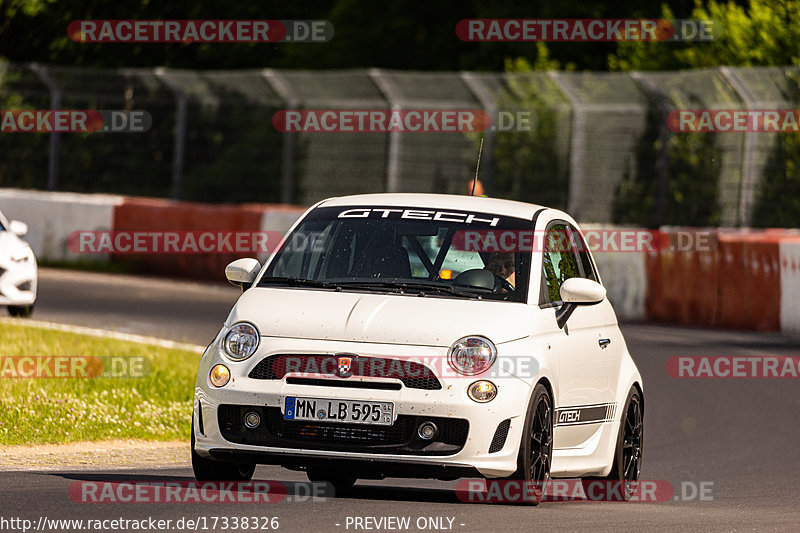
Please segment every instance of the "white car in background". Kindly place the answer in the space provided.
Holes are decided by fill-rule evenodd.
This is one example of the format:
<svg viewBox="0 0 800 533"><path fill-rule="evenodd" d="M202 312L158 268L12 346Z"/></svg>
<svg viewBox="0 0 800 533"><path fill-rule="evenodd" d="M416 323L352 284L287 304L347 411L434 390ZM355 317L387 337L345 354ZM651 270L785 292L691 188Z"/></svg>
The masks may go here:
<svg viewBox="0 0 800 533"><path fill-rule="evenodd" d="M26 224L17 220L8 221L0 211L0 306L6 306L10 315L20 317L29 317L32 313L37 294L38 269L36 260L30 245L20 238L27 234L28 228Z"/></svg>
<svg viewBox="0 0 800 533"><path fill-rule="evenodd" d="M644 400L641 375L629 353L594 262L575 221L562 211L508 200L428 194L375 194L326 199L307 210L263 268L256 259L239 259L226 267L226 276L245 290L200 361L193 412L192 449L194 473L198 480L249 480L258 462L306 472L311 481L328 481L341 490L364 478L425 477L450 480L468 476L522 481L537 486L537 504L550 477L604 478L625 488L625 498L632 494L641 469ZM499 241L507 253L492 251Z"/></svg>

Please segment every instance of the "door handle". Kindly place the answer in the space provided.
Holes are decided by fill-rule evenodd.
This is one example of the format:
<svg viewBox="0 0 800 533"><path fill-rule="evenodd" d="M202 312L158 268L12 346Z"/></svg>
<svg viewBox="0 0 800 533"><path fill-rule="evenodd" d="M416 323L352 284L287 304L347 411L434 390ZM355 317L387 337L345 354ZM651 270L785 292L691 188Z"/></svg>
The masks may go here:
<svg viewBox="0 0 800 533"><path fill-rule="evenodd" d="M597 341L602 350L606 348L610 345L611 341L611 340L607 338L601 338Z"/></svg>

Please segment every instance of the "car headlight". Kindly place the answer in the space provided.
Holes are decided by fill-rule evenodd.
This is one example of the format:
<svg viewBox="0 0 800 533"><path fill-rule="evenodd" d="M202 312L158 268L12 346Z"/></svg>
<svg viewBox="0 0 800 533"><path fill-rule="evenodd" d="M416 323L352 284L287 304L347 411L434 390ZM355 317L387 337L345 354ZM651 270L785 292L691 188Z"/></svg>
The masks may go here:
<svg viewBox="0 0 800 533"><path fill-rule="evenodd" d="M248 358L253 355L258 347L260 339L258 332L254 326L248 323L243 322L233 325L225 336L223 343L224 353L232 360L237 361L241 361Z"/></svg>
<svg viewBox="0 0 800 533"><path fill-rule="evenodd" d="M27 247L28 248L22 248L18 250L11 254L11 260L17 262L25 262L33 260L34 255L31 248Z"/></svg>
<svg viewBox="0 0 800 533"><path fill-rule="evenodd" d="M448 364L457 372L464 375L475 375L480 374L488 370L494 362L497 356L497 351L495 346L489 339L478 336L468 336L460 339L453 344L448 353Z"/></svg>

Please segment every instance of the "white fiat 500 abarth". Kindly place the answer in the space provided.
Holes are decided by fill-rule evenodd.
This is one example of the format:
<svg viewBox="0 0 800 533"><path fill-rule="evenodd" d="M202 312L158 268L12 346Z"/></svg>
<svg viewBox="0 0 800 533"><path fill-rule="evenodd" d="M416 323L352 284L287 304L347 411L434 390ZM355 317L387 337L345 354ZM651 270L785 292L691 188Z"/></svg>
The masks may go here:
<svg viewBox="0 0 800 533"><path fill-rule="evenodd" d="M29 317L32 313L37 294L38 268L36 259L30 245L22 239L28 232L28 226L23 222L15 220L9 222L0 211L0 306L6 306L9 314L16 317Z"/></svg>
<svg viewBox="0 0 800 533"><path fill-rule="evenodd" d="M509 200L429 194L374 194L327 199L313 206L299 219L263 267L254 259L239 259L226 267L226 277L244 291L202 358L196 383L192 431L193 468L198 480L250 480L256 464L272 464L306 472L311 481L324 480L345 488L360 478L423 477L449 480L465 477L504 478L532 482L542 489L551 477L603 477L629 487L639 478L643 440L644 397L641 377L629 353L594 262L576 222L562 211Z"/></svg>

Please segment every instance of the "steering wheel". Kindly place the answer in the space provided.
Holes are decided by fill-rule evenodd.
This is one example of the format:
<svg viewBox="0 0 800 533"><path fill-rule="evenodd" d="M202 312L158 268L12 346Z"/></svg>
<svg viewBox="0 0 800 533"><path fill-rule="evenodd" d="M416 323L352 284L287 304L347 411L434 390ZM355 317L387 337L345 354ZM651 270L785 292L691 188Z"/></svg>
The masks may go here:
<svg viewBox="0 0 800 533"><path fill-rule="evenodd" d="M500 292L511 293L515 292L515 287L507 280L499 276L493 274L495 279L495 285L494 292Z"/></svg>

